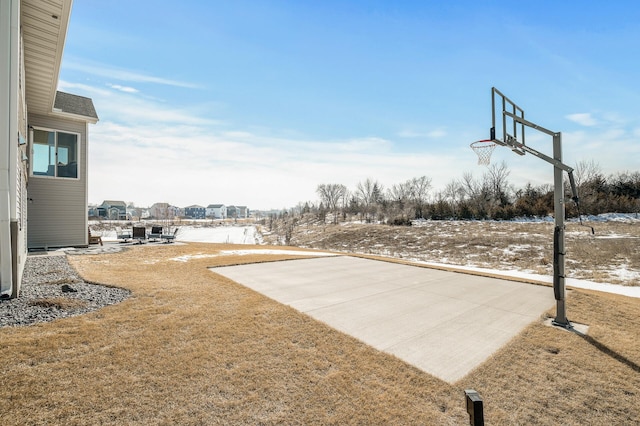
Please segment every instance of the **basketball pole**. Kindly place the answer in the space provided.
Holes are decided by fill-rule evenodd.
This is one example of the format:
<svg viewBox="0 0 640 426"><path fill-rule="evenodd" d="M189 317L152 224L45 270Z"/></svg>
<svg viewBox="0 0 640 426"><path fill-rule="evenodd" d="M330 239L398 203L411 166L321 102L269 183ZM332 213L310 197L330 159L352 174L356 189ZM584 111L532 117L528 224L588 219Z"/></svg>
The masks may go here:
<svg viewBox="0 0 640 426"><path fill-rule="evenodd" d="M546 161L554 166L554 241L553 264L553 281L554 295L556 302L556 316L552 323L557 326L569 329L573 328L566 315L565 261L565 226L564 222L565 212L564 191L563 172L567 172L570 178L574 201L578 202L578 197L573 178L573 169L562 162L562 156L561 133L549 130L508 111L503 111L503 117L509 117L515 122L534 129L551 136L553 140L553 158L546 155L520 142L514 137L506 135L504 144L534 155ZM495 139L495 128L491 128L491 136Z"/></svg>
<svg viewBox="0 0 640 426"><path fill-rule="evenodd" d="M555 220L554 241L554 271L553 278L554 294L556 301L556 317L552 324L566 328L571 328L571 325L566 316L566 310L565 299L566 295L565 288L565 227L564 223L565 211L564 194L563 173L563 169L556 164L554 167L554 211ZM561 132L553 134L553 157L557 162L562 163Z"/></svg>

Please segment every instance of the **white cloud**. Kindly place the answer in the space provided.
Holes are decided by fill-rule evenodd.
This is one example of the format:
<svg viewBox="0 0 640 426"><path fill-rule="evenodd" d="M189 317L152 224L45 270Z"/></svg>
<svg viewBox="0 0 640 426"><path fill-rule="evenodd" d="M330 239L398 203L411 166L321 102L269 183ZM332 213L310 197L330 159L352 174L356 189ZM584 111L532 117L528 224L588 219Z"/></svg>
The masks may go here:
<svg viewBox="0 0 640 426"><path fill-rule="evenodd" d="M407 129L401 130L403 131L398 132L398 136L402 138L421 138L438 139L447 136L447 132L442 128L439 128L428 131L423 131L423 132Z"/></svg>
<svg viewBox="0 0 640 426"><path fill-rule="evenodd" d="M85 84L71 83L61 80L58 85L62 90L69 91L91 97L100 118L123 124L128 123L134 125L147 125L155 123L170 123L184 125L222 125L221 121L203 117L197 106L192 106L188 108L170 107L156 99L141 96L138 91L122 90L112 86L115 90L109 90L102 87L98 87Z"/></svg>
<svg viewBox="0 0 640 426"><path fill-rule="evenodd" d="M65 61L64 68L69 70L80 71L91 75L96 76L123 81L133 82L148 83L186 88L198 88L199 86L193 83L185 82L149 75L134 71L117 68L103 64L69 61Z"/></svg>
<svg viewBox="0 0 640 426"><path fill-rule="evenodd" d="M587 127L598 125L598 121L589 113L573 113L575 114L570 114L566 116L567 119L574 122Z"/></svg>
<svg viewBox="0 0 640 426"><path fill-rule="evenodd" d="M427 137L432 138L442 138L447 136L447 132L445 130L439 129L437 129L427 133Z"/></svg>
<svg viewBox="0 0 640 426"><path fill-rule="evenodd" d="M119 85L115 84L109 84L109 87L113 88L113 89L121 91L127 93L137 93L140 92L136 89L132 87Z"/></svg>
<svg viewBox="0 0 640 426"><path fill-rule="evenodd" d="M616 112L607 112L603 114L603 118L606 122L611 124L614 125L624 125L629 121L626 119L618 113Z"/></svg>
<svg viewBox="0 0 640 426"><path fill-rule="evenodd" d="M373 137L366 138L361 138L344 141L335 144L340 151L349 152L368 152L387 151L391 148L391 143L385 139Z"/></svg>
<svg viewBox="0 0 640 426"><path fill-rule="evenodd" d="M632 128L628 131L618 128L612 128L597 132L587 132L583 131L563 133L564 156L566 164L574 164L583 160L592 160L599 164L605 174L628 170L637 170L640 156L640 146L637 142L637 136L633 135Z"/></svg>

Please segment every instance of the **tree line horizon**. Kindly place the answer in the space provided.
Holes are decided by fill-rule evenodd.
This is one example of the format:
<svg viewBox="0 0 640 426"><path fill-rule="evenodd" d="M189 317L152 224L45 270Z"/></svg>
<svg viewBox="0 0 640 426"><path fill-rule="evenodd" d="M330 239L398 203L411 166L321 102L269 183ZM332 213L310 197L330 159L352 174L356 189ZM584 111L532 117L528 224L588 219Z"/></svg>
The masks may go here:
<svg viewBox="0 0 640 426"><path fill-rule="evenodd" d="M487 167L481 178L476 178L468 171L459 179L452 179L441 191L433 191L431 178L424 176L413 178L386 188L378 181L371 177L359 182L354 190L349 190L345 185L337 183L325 183L317 185L316 192L320 199L318 204L308 202L299 204L292 212L317 214L320 220L325 220L330 216L333 223L355 218L367 222L379 222L395 225L410 225L413 220L420 219L443 220L508 220L520 217L545 217L554 214L553 184L533 185L529 183L518 189L507 180L510 172L505 162ZM581 161L574 170L579 199L579 210L571 198L569 184L565 181L565 202L567 218L582 215L596 215L604 213L640 213L640 172L624 171L605 176L595 161Z"/></svg>

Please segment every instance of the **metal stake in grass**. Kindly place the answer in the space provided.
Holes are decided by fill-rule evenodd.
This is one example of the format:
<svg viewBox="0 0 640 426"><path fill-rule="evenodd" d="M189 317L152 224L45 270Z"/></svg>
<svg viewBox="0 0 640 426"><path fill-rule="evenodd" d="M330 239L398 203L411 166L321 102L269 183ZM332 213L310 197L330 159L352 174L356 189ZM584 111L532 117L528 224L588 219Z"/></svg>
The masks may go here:
<svg viewBox="0 0 640 426"><path fill-rule="evenodd" d="M532 154L554 166L554 207L555 225L554 232L553 279L554 295L557 303L556 316L552 324L568 329L574 328L566 316L565 295L565 231L564 218L565 214L563 172L568 173L572 191L572 198L578 205L578 196L573 174L573 169L562 162L561 133L552 131L537 125L525 119L523 110L493 86L492 91L492 126L490 130L490 139L482 142L490 142L511 148L518 155ZM525 144L525 127L532 128L553 137L553 157L548 156L530 147ZM498 120L498 125L501 130L501 135L496 135L496 107L501 110L502 120ZM496 98L500 101L500 105L496 106Z"/></svg>
<svg viewBox="0 0 640 426"><path fill-rule="evenodd" d="M473 389L465 389L466 402L466 406L467 412L470 417L470 426L483 426L484 424L483 401L481 397L478 392Z"/></svg>

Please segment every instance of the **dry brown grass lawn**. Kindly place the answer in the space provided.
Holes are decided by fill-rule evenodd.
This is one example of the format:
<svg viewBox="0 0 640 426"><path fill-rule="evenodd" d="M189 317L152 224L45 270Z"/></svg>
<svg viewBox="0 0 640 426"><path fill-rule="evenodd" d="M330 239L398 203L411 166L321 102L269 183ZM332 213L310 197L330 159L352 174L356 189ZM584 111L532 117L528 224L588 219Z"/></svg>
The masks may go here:
<svg viewBox="0 0 640 426"><path fill-rule="evenodd" d="M384 424L468 424L463 390L474 387L484 397L486 424L637 424L640 420L640 300L574 290L569 300L571 319L591 325L588 338L535 323L463 380L453 386L206 269L213 266L292 258L272 255L200 257L182 263L170 259L187 254L212 255L234 246L207 244L139 246L122 253L70 257L72 263L86 280L129 288L134 295L124 302L89 314L26 327L0 329L0 357L4 367L0 373L0 416L4 425L43 424Z"/></svg>

